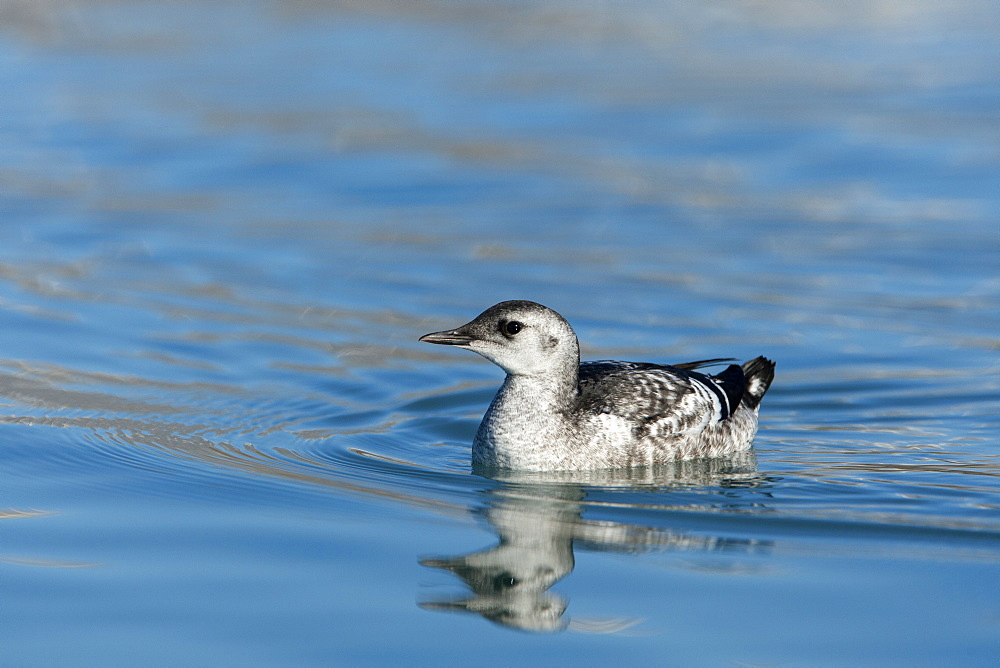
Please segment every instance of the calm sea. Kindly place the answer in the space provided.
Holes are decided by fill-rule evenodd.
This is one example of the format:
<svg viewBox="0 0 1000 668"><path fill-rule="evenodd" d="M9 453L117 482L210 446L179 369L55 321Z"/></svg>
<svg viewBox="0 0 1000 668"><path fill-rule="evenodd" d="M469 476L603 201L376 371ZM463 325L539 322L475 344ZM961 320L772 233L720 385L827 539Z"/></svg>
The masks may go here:
<svg viewBox="0 0 1000 668"><path fill-rule="evenodd" d="M1000 647L1000 9L990 2L742 3L720 2L91 2L0 3L0 665L421 665L800 664L996 665ZM765 355L777 361L777 379L763 403L754 458L685 463L658 473L487 477L469 469L470 441L503 372L475 355L416 342L421 334L462 324L498 300L534 299L563 313L580 335L585 357L664 362Z"/></svg>

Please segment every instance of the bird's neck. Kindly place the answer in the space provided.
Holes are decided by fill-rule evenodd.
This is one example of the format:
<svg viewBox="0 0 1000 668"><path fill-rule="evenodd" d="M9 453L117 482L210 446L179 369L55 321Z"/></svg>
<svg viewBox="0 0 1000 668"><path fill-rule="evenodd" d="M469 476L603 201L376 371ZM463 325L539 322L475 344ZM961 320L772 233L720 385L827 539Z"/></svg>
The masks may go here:
<svg viewBox="0 0 1000 668"><path fill-rule="evenodd" d="M515 394L536 403L541 410L561 410L572 404L578 394L579 370L579 364L576 360L571 366L566 365L562 368L553 369L546 373L536 374L508 374L505 380L503 389L506 393Z"/></svg>

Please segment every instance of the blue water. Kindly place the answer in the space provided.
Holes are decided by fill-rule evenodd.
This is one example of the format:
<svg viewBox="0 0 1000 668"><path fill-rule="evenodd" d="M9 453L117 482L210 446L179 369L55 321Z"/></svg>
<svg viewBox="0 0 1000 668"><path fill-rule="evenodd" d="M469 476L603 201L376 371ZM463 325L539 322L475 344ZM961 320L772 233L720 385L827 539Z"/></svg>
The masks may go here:
<svg viewBox="0 0 1000 668"><path fill-rule="evenodd" d="M501 3L12 3L0 10L0 448L0 664L85 664L721 664L994 664L1000 652L1000 186L1000 12L988 2L824 4L563 3ZM751 459L686 463L654 473L484 477L469 469L470 439L503 374L480 357L416 342L419 335L463 323L497 300L536 299L566 315L581 337L584 356L665 362L765 354L779 363Z"/></svg>

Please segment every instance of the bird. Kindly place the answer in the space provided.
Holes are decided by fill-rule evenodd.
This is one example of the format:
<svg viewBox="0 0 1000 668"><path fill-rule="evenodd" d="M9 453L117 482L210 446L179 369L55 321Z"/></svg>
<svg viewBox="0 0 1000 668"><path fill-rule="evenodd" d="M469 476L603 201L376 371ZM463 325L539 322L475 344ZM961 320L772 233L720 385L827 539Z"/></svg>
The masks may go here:
<svg viewBox="0 0 1000 668"><path fill-rule="evenodd" d="M476 467L530 471L566 471L652 467L669 461L727 456L750 450L757 430L759 403L773 381L775 363L763 356L729 366L713 376L698 369L734 360L723 358L667 365L609 360L581 362L578 338L570 324L557 312L533 301L513 300L494 304L468 323L454 329L430 333L419 338L421 342L458 347L478 353L504 370L507 375L487 410L472 442L472 465Z"/></svg>

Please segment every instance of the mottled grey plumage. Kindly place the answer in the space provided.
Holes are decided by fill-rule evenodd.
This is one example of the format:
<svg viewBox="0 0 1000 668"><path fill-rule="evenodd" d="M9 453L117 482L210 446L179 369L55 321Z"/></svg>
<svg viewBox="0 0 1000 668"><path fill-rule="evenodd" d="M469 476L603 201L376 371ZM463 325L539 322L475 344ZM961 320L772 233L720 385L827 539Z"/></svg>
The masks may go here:
<svg viewBox="0 0 1000 668"><path fill-rule="evenodd" d="M662 461L719 456L750 449L757 427L757 407L773 378L774 363L761 356L740 366L733 364L715 377L696 371L702 366L727 360L711 360L669 366L643 363L604 361L580 363L578 340L570 325L557 312L530 301L506 301L491 307L463 327L425 335L419 340L471 349L502 367L508 374L481 422L473 444L473 462L480 465L527 470L573 470L650 466Z"/></svg>

